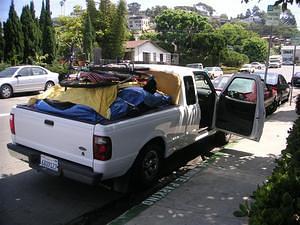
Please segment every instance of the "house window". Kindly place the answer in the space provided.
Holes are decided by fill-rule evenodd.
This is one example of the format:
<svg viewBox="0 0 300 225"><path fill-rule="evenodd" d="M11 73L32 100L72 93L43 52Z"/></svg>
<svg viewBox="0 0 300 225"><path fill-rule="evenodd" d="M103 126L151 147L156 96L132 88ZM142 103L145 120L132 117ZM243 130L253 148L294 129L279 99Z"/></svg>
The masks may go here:
<svg viewBox="0 0 300 225"><path fill-rule="evenodd" d="M150 53L148 52L143 52L143 59L144 63L150 63Z"/></svg>
<svg viewBox="0 0 300 225"><path fill-rule="evenodd" d="M163 62L163 54L160 54L160 62Z"/></svg>
<svg viewBox="0 0 300 225"><path fill-rule="evenodd" d="M156 59L156 53L154 51L153 56L153 62L157 63L156 62L157 60Z"/></svg>

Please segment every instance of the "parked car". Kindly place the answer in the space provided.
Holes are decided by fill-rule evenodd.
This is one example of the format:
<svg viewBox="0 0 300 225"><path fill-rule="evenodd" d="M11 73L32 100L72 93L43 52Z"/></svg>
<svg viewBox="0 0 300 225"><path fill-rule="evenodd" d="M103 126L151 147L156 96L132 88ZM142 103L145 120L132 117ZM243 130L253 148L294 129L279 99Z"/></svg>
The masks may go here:
<svg viewBox="0 0 300 225"><path fill-rule="evenodd" d="M239 70L239 72L243 72L254 73L255 71L255 67L250 64L244 64Z"/></svg>
<svg viewBox="0 0 300 225"><path fill-rule="evenodd" d="M214 79L215 78L223 75L223 72L221 68L219 67L207 67L203 68L206 69L208 74L211 79Z"/></svg>
<svg viewBox="0 0 300 225"><path fill-rule="evenodd" d="M58 73L54 73L44 68L39 66L26 65L24 66L16 66L7 68L0 72L0 97L5 98L9 98L15 93L26 92L46 90L58 83Z"/></svg>
<svg viewBox="0 0 300 225"><path fill-rule="evenodd" d="M291 60L286 60L282 62L282 65L292 65L295 63Z"/></svg>
<svg viewBox="0 0 300 225"><path fill-rule="evenodd" d="M264 68L266 66L264 64L257 62L252 62L251 64L254 68L259 70Z"/></svg>
<svg viewBox="0 0 300 225"><path fill-rule="evenodd" d="M213 80L212 82L215 89L218 94L221 93L222 89L223 90L227 83L231 78L233 74L229 74L221 76L220 76Z"/></svg>
<svg viewBox="0 0 300 225"><path fill-rule="evenodd" d="M300 86L300 72L296 72L292 78L291 83L293 86Z"/></svg>
<svg viewBox="0 0 300 225"><path fill-rule="evenodd" d="M288 101L290 94L290 86L287 82L283 75L276 73L268 73L267 76L267 81L265 82L267 86L273 88L271 89L277 92L277 100L278 104ZM265 74L261 72L262 73L254 73L260 76L263 81L265 77Z"/></svg>
<svg viewBox="0 0 300 225"><path fill-rule="evenodd" d="M185 66L192 68L201 69L202 71L203 67L203 64L201 63L191 63L193 64L188 64Z"/></svg>
<svg viewBox="0 0 300 225"><path fill-rule="evenodd" d="M266 111L267 114L271 114L276 111L278 104L277 92L270 87L265 85L265 83L263 83L264 89L264 104ZM234 75L230 74L232 75L224 75L213 80L212 82L214 86L217 93L218 94L220 94L223 90L224 88L231 79L231 77ZM251 93L253 94L249 94L245 95L246 98L250 100L253 100L255 93Z"/></svg>
<svg viewBox="0 0 300 225"><path fill-rule="evenodd" d="M269 64L269 68L280 68L281 66L280 62L273 61L275 62L270 61Z"/></svg>

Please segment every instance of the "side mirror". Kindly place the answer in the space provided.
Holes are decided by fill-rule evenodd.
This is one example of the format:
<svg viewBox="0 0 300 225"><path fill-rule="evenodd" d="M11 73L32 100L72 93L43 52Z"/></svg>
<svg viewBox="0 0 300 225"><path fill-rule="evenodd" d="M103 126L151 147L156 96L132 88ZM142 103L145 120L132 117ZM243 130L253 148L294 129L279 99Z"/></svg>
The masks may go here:
<svg viewBox="0 0 300 225"><path fill-rule="evenodd" d="M16 77L14 78L18 78L22 76L23 75L18 74L14 76Z"/></svg>

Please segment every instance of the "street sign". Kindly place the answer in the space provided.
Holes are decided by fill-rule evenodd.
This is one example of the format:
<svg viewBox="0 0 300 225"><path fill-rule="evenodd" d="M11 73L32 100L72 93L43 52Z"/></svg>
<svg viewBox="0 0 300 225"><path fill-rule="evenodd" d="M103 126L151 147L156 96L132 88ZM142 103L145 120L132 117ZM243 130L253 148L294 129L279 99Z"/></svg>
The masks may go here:
<svg viewBox="0 0 300 225"><path fill-rule="evenodd" d="M269 26L277 26L279 25L281 10L278 6L268 5L267 12L266 25Z"/></svg>

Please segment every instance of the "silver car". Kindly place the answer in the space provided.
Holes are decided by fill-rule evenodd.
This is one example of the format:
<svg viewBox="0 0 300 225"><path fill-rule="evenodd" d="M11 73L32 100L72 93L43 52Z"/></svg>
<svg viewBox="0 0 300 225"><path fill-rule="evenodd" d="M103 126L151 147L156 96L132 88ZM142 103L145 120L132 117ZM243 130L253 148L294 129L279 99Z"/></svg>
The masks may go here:
<svg viewBox="0 0 300 225"><path fill-rule="evenodd" d="M46 90L58 83L58 73L54 73L42 67L38 66L28 65L23 66L16 66L7 68L0 72L0 97L5 98L9 98L15 93L26 92Z"/></svg>

